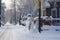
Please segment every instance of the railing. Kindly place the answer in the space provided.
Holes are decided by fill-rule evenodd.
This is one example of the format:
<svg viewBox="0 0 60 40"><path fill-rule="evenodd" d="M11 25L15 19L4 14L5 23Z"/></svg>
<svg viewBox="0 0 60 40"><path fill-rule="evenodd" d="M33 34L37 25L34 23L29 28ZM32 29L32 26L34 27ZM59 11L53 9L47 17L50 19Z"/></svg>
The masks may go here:
<svg viewBox="0 0 60 40"><path fill-rule="evenodd" d="M51 19L46 19L44 20L49 21L50 20L51 22L50 21L51 25L60 25L60 18L51 18Z"/></svg>
<svg viewBox="0 0 60 40"><path fill-rule="evenodd" d="M60 20L60 18L52 18L54 19L50 19L53 20Z"/></svg>

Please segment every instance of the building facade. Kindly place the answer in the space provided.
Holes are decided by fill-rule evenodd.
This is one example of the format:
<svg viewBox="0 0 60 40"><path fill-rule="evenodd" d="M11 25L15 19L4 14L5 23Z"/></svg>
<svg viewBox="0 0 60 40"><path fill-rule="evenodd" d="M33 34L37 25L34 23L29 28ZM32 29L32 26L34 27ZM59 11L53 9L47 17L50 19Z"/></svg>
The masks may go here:
<svg viewBox="0 0 60 40"><path fill-rule="evenodd" d="M47 4L46 4L47 6L44 6L44 4L43 5L42 11L43 13L42 13L44 16L52 16L53 19L52 19L52 23L53 25L60 25L60 0L47 0L43 2L46 2ZM46 7L50 5L50 7ZM48 4L49 3L49 5ZM48 2L48 3L47 3ZM44 9L44 10L43 10Z"/></svg>

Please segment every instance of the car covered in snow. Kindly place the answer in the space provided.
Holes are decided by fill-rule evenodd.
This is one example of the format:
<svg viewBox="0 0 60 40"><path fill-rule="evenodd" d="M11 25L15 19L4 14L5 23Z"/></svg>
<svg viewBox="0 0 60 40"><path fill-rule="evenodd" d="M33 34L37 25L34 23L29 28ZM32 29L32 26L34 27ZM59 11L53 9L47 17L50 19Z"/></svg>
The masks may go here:
<svg viewBox="0 0 60 40"><path fill-rule="evenodd" d="M24 27L26 24L27 17L26 16L22 18L21 23Z"/></svg>
<svg viewBox="0 0 60 40"><path fill-rule="evenodd" d="M26 22L29 21L30 21L31 17L31 14L27 14L29 15L22 17L21 24L24 26L26 26Z"/></svg>

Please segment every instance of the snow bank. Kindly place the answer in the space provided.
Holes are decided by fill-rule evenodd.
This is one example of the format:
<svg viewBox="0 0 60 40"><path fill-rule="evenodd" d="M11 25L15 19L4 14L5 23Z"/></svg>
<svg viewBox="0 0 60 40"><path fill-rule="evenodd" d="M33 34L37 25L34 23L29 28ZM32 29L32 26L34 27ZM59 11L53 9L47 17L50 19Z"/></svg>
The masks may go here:
<svg viewBox="0 0 60 40"><path fill-rule="evenodd" d="M5 25L11 25L8 21Z"/></svg>
<svg viewBox="0 0 60 40"><path fill-rule="evenodd" d="M53 31L60 30L60 26L55 26L51 25L53 26L45 25L42 27L42 30L47 31Z"/></svg>
<svg viewBox="0 0 60 40"><path fill-rule="evenodd" d="M1 26L0 29L0 36L5 32L6 28L5 26Z"/></svg>
<svg viewBox="0 0 60 40"><path fill-rule="evenodd" d="M59 28L60 29L60 26L57 27L57 26L46 26L45 25L42 27L43 31L40 33L39 32L35 32L35 30L30 30L30 31L29 30L26 30L25 26L20 25L19 27L15 25L12 25L12 27L13 29L7 29L6 32L4 33L4 35L2 35L3 37L0 37L1 38L1 40L6 40L9 39L9 40L60 40L60 31L56 31L52 29ZM48 31L43 29L49 29ZM13 26L15 26L13 27ZM15 29L16 28L16 29ZM50 30L50 31L49 31Z"/></svg>

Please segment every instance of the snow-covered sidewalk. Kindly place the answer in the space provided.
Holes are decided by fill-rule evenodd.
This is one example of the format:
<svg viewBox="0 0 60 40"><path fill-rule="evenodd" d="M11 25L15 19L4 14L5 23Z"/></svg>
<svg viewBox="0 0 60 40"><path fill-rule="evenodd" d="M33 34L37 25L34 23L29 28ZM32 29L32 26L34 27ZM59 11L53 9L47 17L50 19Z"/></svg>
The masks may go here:
<svg viewBox="0 0 60 40"><path fill-rule="evenodd" d="M25 27L21 25L20 26L18 25L10 25L9 27L8 25L3 35L1 37L0 35L0 40L60 40L60 31L58 31L54 30L57 29L59 29L60 30L60 27L58 26L59 27L55 26L44 26L42 27L43 31L41 33L37 32L34 31L36 30L32 30L30 31L25 29ZM44 30L45 30L45 31L44 32Z"/></svg>
<svg viewBox="0 0 60 40"><path fill-rule="evenodd" d="M0 28L0 36L3 34L6 29L6 28L7 27L3 26L1 27Z"/></svg>
<svg viewBox="0 0 60 40"><path fill-rule="evenodd" d="M42 30L47 31L60 31L60 26L55 26L51 25L53 26L44 25L42 28Z"/></svg>

